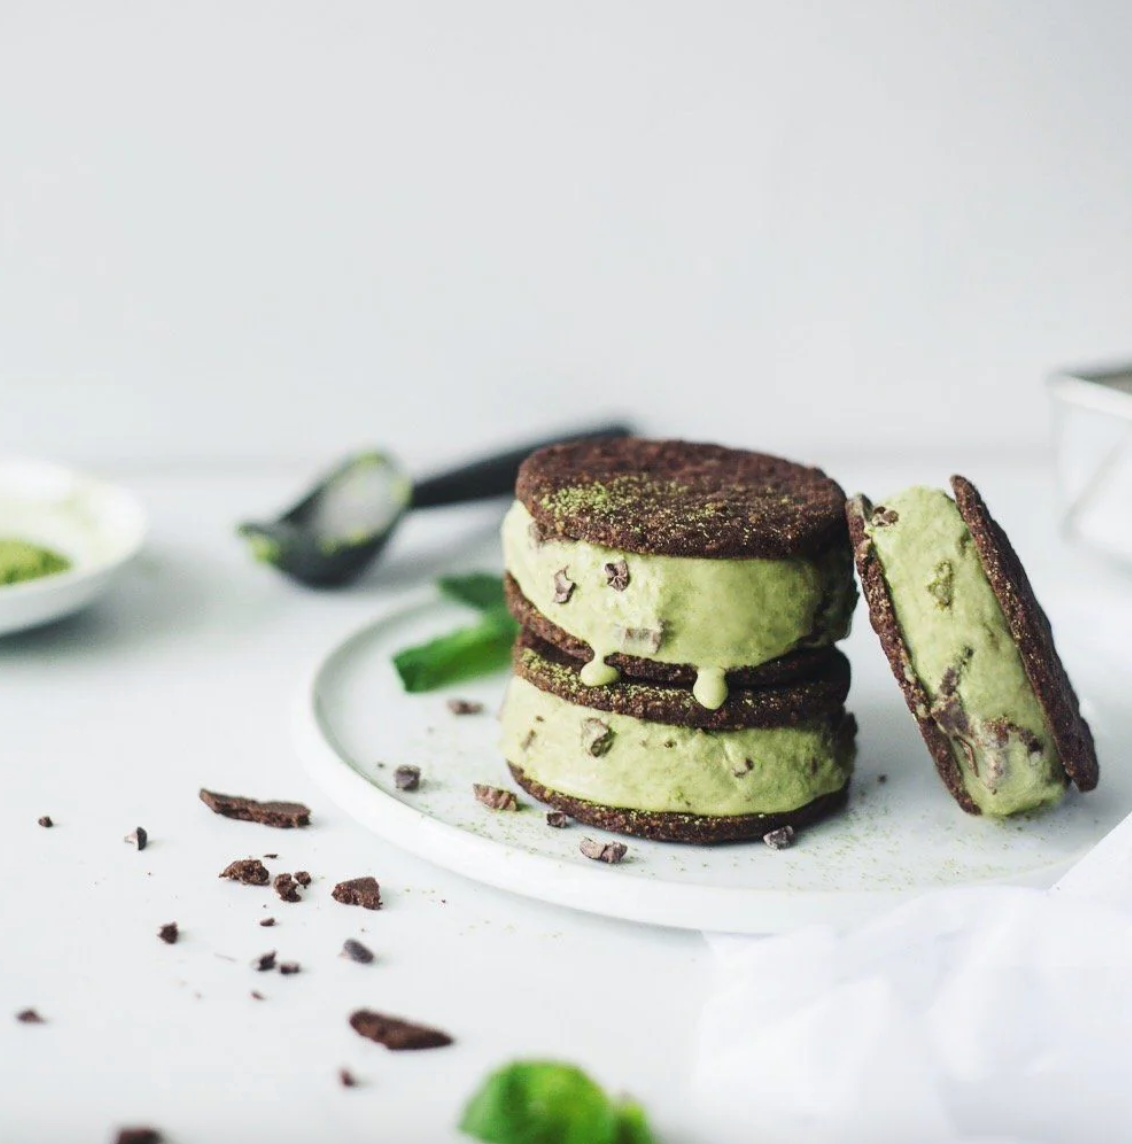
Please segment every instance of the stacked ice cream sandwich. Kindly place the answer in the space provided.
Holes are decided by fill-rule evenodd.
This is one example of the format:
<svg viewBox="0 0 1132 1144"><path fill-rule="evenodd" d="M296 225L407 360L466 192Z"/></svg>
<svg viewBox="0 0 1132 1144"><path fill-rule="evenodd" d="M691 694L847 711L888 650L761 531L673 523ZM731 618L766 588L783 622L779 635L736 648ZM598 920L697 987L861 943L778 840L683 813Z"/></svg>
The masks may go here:
<svg viewBox="0 0 1132 1144"><path fill-rule="evenodd" d="M844 706L850 683L849 663L834 645L847 635L856 596L843 490L823 472L771 456L702 444L625 438L572 443L540 450L523 463L503 532L508 604L522 627L501 719L505 756L517 781L533 796L582 821L622 833L673 841L708 843L760 838L779 828L806 824L843 805L853 767L856 723Z"/></svg>

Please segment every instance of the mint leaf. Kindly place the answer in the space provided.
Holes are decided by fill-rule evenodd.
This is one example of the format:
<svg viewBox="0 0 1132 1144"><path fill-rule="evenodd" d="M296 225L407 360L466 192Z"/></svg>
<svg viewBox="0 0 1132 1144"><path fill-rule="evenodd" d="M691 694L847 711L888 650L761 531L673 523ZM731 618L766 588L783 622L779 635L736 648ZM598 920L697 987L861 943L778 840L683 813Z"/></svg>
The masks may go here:
<svg viewBox="0 0 1132 1144"><path fill-rule="evenodd" d="M466 1106L459 1127L462 1132L488 1144L654 1144L642 1111L634 1103L616 1107L600 1087L581 1070L573 1066L556 1062L520 1061L507 1065L490 1075Z"/></svg>
<svg viewBox="0 0 1132 1144"><path fill-rule="evenodd" d="M445 685L500 670L510 664L511 650L518 627L508 614L490 612L477 623L424 643L404 649L393 656L393 663L406 691L416 693L435 689Z"/></svg>
<svg viewBox="0 0 1132 1144"><path fill-rule="evenodd" d="M468 605L482 611L506 609L502 578L497 575L479 572L473 573L440 577L436 583L443 594L451 599Z"/></svg>

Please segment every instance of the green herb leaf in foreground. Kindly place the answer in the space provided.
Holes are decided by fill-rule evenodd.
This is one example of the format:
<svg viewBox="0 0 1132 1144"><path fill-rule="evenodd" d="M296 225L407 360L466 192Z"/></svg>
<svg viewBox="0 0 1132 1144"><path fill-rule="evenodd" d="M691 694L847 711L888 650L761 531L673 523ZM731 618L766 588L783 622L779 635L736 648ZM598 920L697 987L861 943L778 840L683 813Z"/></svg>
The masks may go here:
<svg viewBox="0 0 1132 1144"><path fill-rule="evenodd" d="M503 1067L490 1075L466 1106L459 1127L463 1133L489 1144L656 1144L638 1105L614 1103L595 1082L575 1066L553 1062L519 1061Z"/></svg>
<svg viewBox="0 0 1132 1144"><path fill-rule="evenodd" d="M518 627L508 614L489 612L476 624L450 633L423 644L407 648L394 655L393 663L407 692L423 692L502 669L510 663L511 650Z"/></svg>
<svg viewBox="0 0 1132 1144"><path fill-rule="evenodd" d="M495 574L477 572L466 574L440 577L437 582L440 592L451 599L468 605L482 611L506 610L502 578Z"/></svg>

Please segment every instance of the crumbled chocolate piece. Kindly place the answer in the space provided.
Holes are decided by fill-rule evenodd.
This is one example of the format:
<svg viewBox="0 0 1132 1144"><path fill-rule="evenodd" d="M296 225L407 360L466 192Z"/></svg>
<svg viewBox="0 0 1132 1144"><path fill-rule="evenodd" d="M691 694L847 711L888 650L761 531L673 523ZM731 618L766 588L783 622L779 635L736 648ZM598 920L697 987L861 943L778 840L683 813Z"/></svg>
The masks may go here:
<svg viewBox="0 0 1132 1144"><path fill-rule="evenodd" d="M382 905L379 883L371 875L339 882L332 891L332 898L343 904L360 906L372 910L380 909Z"/></svg>
<svg viewBox="0 0 1132 1144"><path fill-rule="evenodd" d="M42 1018L34 1008L29 1008L20 1012L16 1015L16 1019L20 1022L26 1024L42 1024L46 1023L44 1018Z"/></svg>
<svg viewBox="0 0 1132 1144"><path fill-rule="evenodd" d="M50 816L44 815L37 819L38 825L45 828L50 828L54 826L53 821Z"/></svg>
<svg viewBox="0 0 1132 1144"><path fill-rule="evenodd" d="M579 845L580 852L589 859L614 864L621 862L627 853L628 848L625 844L618 842L610 842L602 843L589 838L583 838Z"/></svg>
<svg viewBox="0 0 1132 1144"><path fill-rule="evenodd" d="M375 956L369 948L359 941L351 938L346 940L343 946L342 955L347 957L356 962L366 964L373 962Z"/></svg>
<svg viewBox="0 0 1132 1144"><path fill-rule="evenodd" d="M248 885L266 885L270 880L270 873L259 859L251 857L232 861L218 876L239 882Z"/></svg>
<svg viewBox="0 0 1132 1144"><path fill-rule="evenodd" d="M357 1086L358 1082L354 1075L346 1068L341 1068L338 1073L340 1084L344 1087L353 1087Z"/></svg>
<svg viewBox="0 0 1132 1144"><path fill-rule="evenodd" d="M281 900L291 903L296 903L302 900L298 892L299 884L290 873L281 873L275 877L272 884L275 891Z"/></svg>
<svg viewBox="0 0 1132 1144"><path fill-rule="evenodd" d="M570 821L569 817L563 812L559 810L551 810L546 813L546 821L549 826L556 828L564 828L568 826Z"/></svg>
<svg viewBox="0 0 1132 1144"><path fill-rule="evenodd" d="M446 1046L452 1043L452 1038L442 1031L363 1009L353 1013L349 1019L351 1027L360 1035L394 1051L427 1049Z"/></svg>
<svg viewBox="0 0 1132 1144"><path fill-rule="evenodd" d="M310 809L303 804L283 801L270 801L262 802L241 796L233 796L210 791L202 788L199 793L201 800L216 813L229 818L257 823L278 828L292 828L310 825Z"/></svg>
<svg viewBox="0 0 1132 1144"><path fill-rule="evenodd" d="M176 922L171 922L161 926L157 932L157 934L162 941L168 944L175 944L179 937L179 928Z"/></svg>
<svg viewBox="0 0 1132 1144"><path fill-rule="evenodd" d="M593 757L600 757L608 753L614 741L615 733L604 721L594 718L586 718L581 725L581 740L583 749Z"/></svg>
<svg viewBox="0 0 1132 1144"><path fill-rule="evenodd" d="M897 523L899 519L899 515L896 510L893 510L883 505L879 505L874 508L872 519L872 524L876 527L885 527L893 525Z"/></svg>
<svg viewBox="0 0 1132 1144"><path fill-rule="evenodd" d="M575 583L568 578L568 568L563 568L554 573L554 584L553 603L564 604L569 601L576 587Z"/></svg>
<svg viewBox="0 0 1132 1144"><path fill-rule="evenodd" d="M301 886L305 888L310 886L312 879L311 875L305 870L295 871L293 876L296 882Z"/></svg>
<svg viewBox="0 0 1132 1144"><path fill-rule="evenodd" d="M139 852L145 850L148 842L148 833L144 828L139 826L133 831L125 836L124 841L129 844L135 846Z"/></svg>
<svg viewBox="0 0 1132 1144"><path fill-rule="evenodd" d="M133 1127L120 1129L116 1138L116 1144L162 1144L164 1138L158 1130L148 1127Z"/></svg>
<svg viewBox="0 0 1132 1144"><path fill-rule="evenodd" d="M477 801L493 810L510 811L518 811L518 802L515 795L510 791L484 784L475 783L472 788Z"/></svg>
<svg viewBox="0 0 1132 1144"><path fill-rule="evenodd" d="M773 850L783 850L792 846L795 838L795 832L792 826L788 824L769 832L763 836L764 843Z"/></svg>
<svg viewBox="0 0 1132 1144"><path fill-rule="evenodd" d="M262 856L266 859L271 860L275 860L279 857L278 853L266 853Z"/></svg>
<svg viewBox="0 0 1132 1144"><path fill-rule="evenodd" d="M535 729L531 728L524 737L520 744L520 748L523 752L527 751L535 740L537 736Z"/></svg>
<svg viewBox="0 0 1132 1144"><path fill-rule="evenodd" d="M606 576L607 584L616 591L624 591L630 582L630 575L627 562L623 560L607 563L602 567Z"/></svg>
<svg viewBox="0 0 1132 1144"><path fill-rule="evenodd" d="M274 917L269 916L260 920L258 924L263 927L270 927L276 924Z"/></svg>
<svg viewBox="0 0 1132 1144"><path fill-rule="evenodd" d="M394 773L394 781L397 789L405 791L416 790L419 786L421 774L419 767L411 765L403 765L397 767Z"/></svg>
<svg viewBox="0 0 1132 1144"><path fill-rule="evenodd" d="M300 964L292 961L280 963L278 967L279 971L282 975L291 975L299 973L301 969Z"/></svg>
<svg viewBox="0 0 1132 1144"><path fill-rule="evenodd" d="M256 990L252 990L250 996L257 1001L261 1001L266 999L264 995Z"/></svg>
<svg viewBox="0 0 1132 1144"><path fill-rule="evenodd" d="M448 699L447 707L452 713L459 716L478 714L483 711L484 705L482 702L456 698Z"/></svg>
<svg viewBox="0 0 1132 1144"><path fill-rule="evenodd" d="M258 957L253 963L254 968L260 972L267 972L275 969L276 965L276 951L271 951Z"/></svg>
<svg viewBox="0 0 1132 1144"><path fill-rule="evenodd" d="M879 784L883 784L887 783L888 779L888 775L886 773L882 773L877 776L877 781Z"/></svg>

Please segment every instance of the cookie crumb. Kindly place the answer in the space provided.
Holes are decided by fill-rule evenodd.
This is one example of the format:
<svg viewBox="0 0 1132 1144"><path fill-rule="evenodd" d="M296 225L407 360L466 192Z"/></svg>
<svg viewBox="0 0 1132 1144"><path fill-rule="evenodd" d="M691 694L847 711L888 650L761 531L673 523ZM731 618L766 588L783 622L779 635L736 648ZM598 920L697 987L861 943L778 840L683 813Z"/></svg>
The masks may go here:
<svg viewBox="0 0 1132 1144"><path fill-rule="evenodd" d="M546 813L546 821L548 826L555 828L564 828L569 825L570 819L565 813L560 810L551 810Z"/></svg>
<svg viewBox="0 0 1132 1144"><path fill-rule="evenodd" d="M276 924L275 917L269 916L259 920L258 924L263 927L270 927Z"/></svg>
<svg viewBox="0 0 1132 1144"><path fill-rule="evenodd" d="M281 962L278 967L279 971L282 975L293 975L301 972L301 965L297 962Z"/></svg>
<svg viewBox="0 0 1132 1144"><path fill-rule="evenodd" d="M453 698L448 700L447 705L449 711L455 715L461 716L478 714L482 712L484 708L484 704L478 701L474 701L458 698Z"/></svg>
<svg viewBox="0 0 1132 1144"><path fill-rule="evenodd" d="M261 1001L266 999L264 995L257 990L253 990L250 994L252 998L258 1001Z"/></svg>
<svg viewBox="0 0 1132 1144"><path fill-rule="evenodd" d="M276 966L276 951L271 951L261 955L252 963L254 968L260 972L265 972L274 970Z"/></svg>
<svg viewBox="0 0 1132 1144"><path fill-rule="evenodd" d="M201 788L198 796L208 807L221 816L257 823L278 828L292 828L309 826L311 810L303 804L283 801L270 801L262 802L241 796L232 796Z"/></svg>
<svg viewBox="0 0 1132 1144"><path fill-rule="evenodd" d="M116 1144L162 1144L164 1138L158 1130L147 1127L121 1128L116 1137Z"/></svg>
<svg viewBox="0 0 1132 1144"><path fill-rule="evenodd" d="M312 879L311 875L305 870L295 871L293 876L296 882L301 886L305 888L310 886Z"/></svg>
<svg viewBox="0 0 1132 1144"><path fill-rule="evenodd" d="M419 767L411 765L400 765L394 772L394 781L397 789L405 791L416 790L420 785L421 772Z"/></svg>
<svg viewBox="0 0 1132 1144"><path fill-rule="evenodd" d="M795 839L795 832L793 827L788 824L769 832L763 836L764 843L773 850L783 850L792 846Z"/></svg>
<svg viewBox="0 0 1132 1144"><path fill-rule="evenodd" d="M26 1024L42 1024L46 1023L45 1019L33 1008L28 1008L18 1013L16 1016L17 1021Z"/></svg>
<svg viewBox="0 0 1132 1144"><path fill-rule="evenodd" d="M344 1087L350 1088L358 1086L358 1081L349 1069L345 1068L340 1068L338 1075L340 1084Z"/></svg>
<svg viewBox="0 0 1132 1144"><path fill-rule="evenodd" d="M259 859L250 857L233 861L217 876L249 885L266 885L270 880L270 873Z"/></svg>
<svg viewBox="0 0 1132 1144"><path fill-rule="evenodd" d="M554 587L553 602L557 604L564 604L569 601L577 585L568 577L568 568L563 568L555 572L553 580Z"/></svg>
<svg viewBox="0 0 1132 1144"><path fill-rule="evenodd" d="M343 904L352 905L374 910L380 909L382 905L379 883L371 875L339 882L332 891L332 898Z"/></svg>
<svg viewBox="0 0 1132 1144"><path fill-rule="evenodd" d="M281 873L275 877L272 884L275 891L281 900L291 903L296 903L302 900L298 892L299 882L289 873Z"/></svg>
<svg viewBox="0 0 1132 1144"><path fill-rule="evenodd" d="M45 815L38 818L37 821L38 825L45 828L50 828L54 826L54 822L50 816Z"/></svg>
<svg viewBox="0 0 1132 1144"><path fill-rule="evenodd" d="M364 964L373 963L375 955L369 948L359 941L351 938L346 940L343 945L342 955L356 962Z"/></svg>
<svg viewBox="0 0 1132 1144"><path fill-rule="evenodd" d="M170 922L161 926L157 932L157 936L164 942L168 944L174 944L178 941L179 935L179 928L177 922Z"/></svg>
<svg viewBox="0 0 1132 1144"><path fill-rule="evenodd" d="M610 842L602 843L589 838L583 838L579 845L580 852L589 859L614 864L620 863L628 852L628 848L625 844L618 842Z"/></svg>
<svg viewBox="0 0 1132 1144"><path fill-rule="evenodd" d="M627 562L623 560L604 564L603 568L608 586L619 592L625 590L630 582L630 575Z"/></svg>
<svg viewBox="0 0 1132 1144"><path fill-rule="evenodd" d="M124 841L129 844L135 846L139 852L145 850L148 843L148 833L143 827L137 826L135 830L125 836Z"/></svg>
<svg viewBox="0 0 1132 1144"><path fill-rule="evenodd" d="M888 779L888 775L886 773L882 773L877 776L877 781L879 784L883 784L887 783Z"/></svg>
<svg viewBox="0 0 1132 1144"><path fill-rule="evenodd" d="M493 810L506 811L517 811L519 806L515 795L510 791L484 784L475 783L472 788L477 801Z"/></svg>
<svg viewBox="0 0 1132 1144"><path fill-rule="evenodd" d="M452 1038L442 1031L363 1009L354 1012L349 1019L350 1026L360 1035L382 1045L393 1051L420 1050L446 1046L452 1044Z"/></svg>

